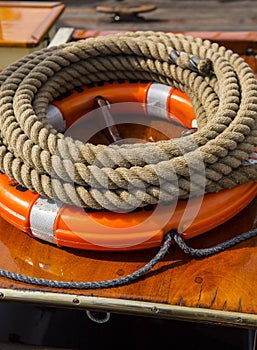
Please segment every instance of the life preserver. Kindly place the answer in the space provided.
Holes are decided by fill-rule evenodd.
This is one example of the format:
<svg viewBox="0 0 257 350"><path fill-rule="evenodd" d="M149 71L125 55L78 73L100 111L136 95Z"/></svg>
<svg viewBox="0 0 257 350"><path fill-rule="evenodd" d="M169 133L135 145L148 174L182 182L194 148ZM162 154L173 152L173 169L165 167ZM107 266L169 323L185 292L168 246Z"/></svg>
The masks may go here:
<svg viewBox="0 0 257 350"><path fill-rule="evenodd" d="M86 211L81 208L43 198L39 195L11 181L6 174L0 174L0 202L1 216L14 226L34 237L60 246L90 250L104 250L108 251L127 250L136 250L157 247L162 243L164 234L169 230L179 227L185 238L190 238L206 232L231 218L243 209L257 194L257 183L250 182L230 189L204 195L201 202L198 212L191 221L187 217L183 223L184 214L188 204L188 200L179 200L176 206L160 205L153 209L149 210L145 208L128 213L117 213L105 211ZM167 111L165 118L169 119L171 113L186 126L190 128L195 127L196 123L192 106L187 96L179 90L165 85L153 83L107 83L102 86L92 87L87 87L78 91L73 91L71 95L53 103L49 108L49 121L56 127L62 130L70 126L76 118L93 108L96 95L102 95L112 103L124 101L140 102L144 110L150 110L152 106L157 106ZM189 200L192 208L198 205L198 198L194 198ZM163 117L162 112L159 117Z"/></svg>
<svg viewBox="0 0 257 350"><path fill-rule="evenodd" d="M139 102L132 105L133 113L140 113L145 112L148 114L152 112L162 118L170 120L171 116L175 116L185 127L190 128L196 127L196 121L192 105L188 96L176 88L157 83L146 83L138 82L132 83L128 82L114 83L106 83L102 85L77 89L72 91L69 96L52 102L49 106L48 111L48 120L57 129L62 132L68 128L80 117L95 108L95 98L97 95L102 96L113 104L124 102ZM116 112L123 113L122 108ZM126 113L130 112L126 109ZM164 112L166 109L166 115Z"/></svg>

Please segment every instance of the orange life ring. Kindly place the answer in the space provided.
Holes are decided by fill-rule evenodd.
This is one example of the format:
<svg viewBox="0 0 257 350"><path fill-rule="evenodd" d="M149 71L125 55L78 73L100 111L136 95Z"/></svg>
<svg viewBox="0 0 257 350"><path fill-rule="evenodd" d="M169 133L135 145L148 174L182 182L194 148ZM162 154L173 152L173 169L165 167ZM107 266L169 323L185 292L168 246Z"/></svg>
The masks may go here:
<svg viewBox="0 0 257 350"><path fill-rule="evenodd" d="M48 114L48 118L50 123L59 130L63 131L67 129L79 118L83 115L91 111L95 108L95 96L102 96L113 104L125 102L139 102L132 105L133 113L151 112L152 107L154 109L153 114L160 112L159 117L169 120L171 115L174 115L185 127L189 128L196 127L196 121L190 100L186 94L175 88L163 84L155 83L144 83L138 82L132 83L128 82L114 83L108 83L95 87L80 88L73 90L70 95L58 101L54 101L49 105ZM122 108L117 111L122 114ZM162 114L165 109L167 114Z"/></svg>
<svg viewBox="0 0 257 350"><path fill-rule="evenodd" d="M128 213L117 213L105 211L86 211L82 208L60 203L43 198L39 195L14 183L4 174L0 174L0 202L1 216L14 226L32 236L59 246L91 250L104 250L108 251L135 250L157 247L162 243L164 234L169 230L179 228L186 239L199 235L223 223L241 211L257 194L257 183L250 182L231 189L204 195L199 205L198 198L190 199L191 208L199 206L199 210L192 219L185 218L185 212L188 208L188 200L179 200L176 206L160 205L150 211L145 208ZM153 83L110 83L104 85L73 92L71 95L59 101L55 101L49 109L49 117L52 124L61 129L69 127L73 122L77 118L94 107L94 100L97 95L102 95L112 103L124 101L140 102L144 109L156 104L168 111L165 117L169 118L169 113L174 114L187 128L196 127L193 109L187 96L179 90L165 85Z"/></svg>

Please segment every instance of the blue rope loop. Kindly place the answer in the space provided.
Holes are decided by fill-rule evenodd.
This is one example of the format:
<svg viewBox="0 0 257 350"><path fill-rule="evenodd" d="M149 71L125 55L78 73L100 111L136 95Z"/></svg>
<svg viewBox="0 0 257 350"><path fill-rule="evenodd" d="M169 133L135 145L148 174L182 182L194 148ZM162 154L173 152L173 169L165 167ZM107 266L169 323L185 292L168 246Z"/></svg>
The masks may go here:
<svg viewBox="0 0 257 350"><path fill-rule="evenodd" d="M50 280L28 276L21 274L14 273L4 270L0 270L0 276L20 282L41 286L54 288L71 289L94 289L111 288L121 286L132 282L138 279L144 275L152 269L157 263L161 261L168 251L171 245L172 239L171 235L167 234L164 238L163 244L160 248L156 255L145 265L141 268L130 274L126 276L114 279L106 280L102 281L84 282L68 282L64 281Z"/></svg>
<svg viewBox="0 0 257 350"><path fill-rule="evenodd" d="M164 236L164 240L162 245L154 257L146 264L141 268L130 274L123 277L101 281L83 282L63 281L43 279L44 278L37 278L0 269L0 276L6 278L20 282L45 287L64 289L96 289L111 288L129 284L140 278L146 274L158 263L162 260L169 250L173 241L175 242L183 252L192 256L200 257L201 258L219 253L241 242L251 238L257 235L257 227L240 235L210 248L198 249L192 248L188 246L176 230L171 230Z"/></svg>
<svg viewBox="0 0 257 350"><path fill-rule="evenodd" d="M176 243L183 252L192 256L198 257L200 258L210 256L221 252L232 247L233 246L257 235L257 228L255 228L248 231L230 239L226 241L209 248L203 248L199 249L193 248L188 246L182 238L175 230L171 231L170 230L170 234L175 243Z"/></svg>

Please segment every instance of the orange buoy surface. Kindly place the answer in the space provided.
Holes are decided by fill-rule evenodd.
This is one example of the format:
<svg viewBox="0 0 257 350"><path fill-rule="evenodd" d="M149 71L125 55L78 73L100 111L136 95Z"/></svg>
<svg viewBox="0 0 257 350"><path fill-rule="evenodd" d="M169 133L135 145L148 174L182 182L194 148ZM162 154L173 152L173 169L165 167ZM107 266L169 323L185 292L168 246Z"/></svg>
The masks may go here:
<svg viewBox="0 0 257 350"><path fill-rule="evenodd" d="M135 250L151 248L161 245L165 233L171 229L176 229L187 239L203 233L223 223L241 211L257 194L257 183L251 182L215 193L210 193L169 204L161 204L124 213L105 210L99 211L93 211L47 199L11 181L6 174L0 174L0 202L1 216L14 226L34 237L60 246L90 250L104 250L108 251L127 250ZM193 109L189 99L184 93L170 86L154 83L130 83L107 83L102 86L87 87L72 92L69 96L53 102L49 107L48 115L49 121L52 125L61 131L67 130L75 121L95 108L95 100L97 96L102 96L112 104L124 102L134 102L138 104L132 104L136 109L128 112L142 113L146 114L153 113L159 118L169 121L173 118L189 129L197 127ZM118 113L124 113L122 109L118 108Z"/></svg>

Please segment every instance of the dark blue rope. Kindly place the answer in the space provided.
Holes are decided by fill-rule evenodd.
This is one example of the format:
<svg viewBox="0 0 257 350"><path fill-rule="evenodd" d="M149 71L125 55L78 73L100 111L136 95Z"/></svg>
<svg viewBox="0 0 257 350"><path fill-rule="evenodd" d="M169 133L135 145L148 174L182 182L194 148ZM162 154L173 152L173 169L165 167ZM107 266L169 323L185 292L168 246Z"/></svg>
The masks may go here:
<svg viewBox="0 0 257 350"><path fill-rule="evenodd" d="M172 230L165 235L163 244L157 253L146 265L134 272L126 276L119 278L102 281L84 282L68 282L64 281L50 280L28 276L7 271L7 270L0 269L0 276L20 282L46 287L68 289L95 289L110 288L128 284L140 278L152 269L155 265L161 261L169 250L169 249L173 240L186 254L192 255L190 256L204 257L216 254L229 248L241 242L257 235L257 229L255 228L238 236L210 248L200 249L190 248L181 237L176 230Z"/></svg>

